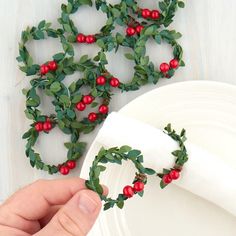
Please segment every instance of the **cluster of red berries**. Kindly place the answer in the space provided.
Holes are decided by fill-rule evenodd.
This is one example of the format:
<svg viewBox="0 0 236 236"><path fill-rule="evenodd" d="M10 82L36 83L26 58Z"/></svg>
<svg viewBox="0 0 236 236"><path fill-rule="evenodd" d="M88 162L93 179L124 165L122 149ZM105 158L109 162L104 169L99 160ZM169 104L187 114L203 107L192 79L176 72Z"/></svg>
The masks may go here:
<svg viewBox="0 0 236 236"><path fill-rule="evenodd" d="M86 108L86 106L92 103L94 99L94 97L90 95L84 95L81 101L76 104L76 109L79 111L84 111ZM107 80L104 76L100 76L96 78L96 84L100 86L104 86L107 82ZM97 120L98 116L98 114L94 112L90 112L88 116L88 120L91 122L95 122ZM114 77L112 77L109 82L110 86L114 87L118 87L120 83L118 79ZM107 114L109 110L108 106L103 104L103 105L100 106L99 109L98 108L100 114Z"/></svg>
<svg viewBox="0 0 236 236"><path fill-rule="evenodd" d="M125 197L129 198L133 197L133 195L139 192L142 192L144 189L144 183L140 181L138 181L134 183L133 187L128 185L123 188L123 193Z"/></svg>
<svg viewBox="0 0 236 236"><path fill-rule="evenodd" d="M86 109L86 105L88 105L92 103L94 99L94 97L90 95L85 95L84 97L83 95L82 101L78 102L76 105L76 109L80 111L82 111ZM92 112L88 114L88 120L91 122L95 122L97 120L98 116L96 113ZM101 105L99 108L99 113L103 114L107 114L109 110L108 106L106 105Z"/></svg>
<svg viewBox="0 0 236 236"><path fill-rule="evenodd" d="M141 14L143 18L147 19L148 18L152 18L150 19L156 20L160 18L160 12L157 10L152 10L152 11L148 9L142 9Z"/></svg>
<svg viewBox="0 0 236 236"><path fill-rule="evenodd" d="M50 61L46 64L44 64L40 66L40 71L41 75L45 75L46 74L50 71L56 71L58 67L57 63L54 61Z"/></svg>
<svg viewBox="0 0 236 236"><path fill-rule="evenodd" d="M171 170L169 174L165 174L162 178L163 183L166 184L170 184L173 180L177 180L180 176L180 171L175 169L173 170Z"/></svg>
<svg viewBox="0 0 236 236"><path fill-rule="evenodd" d="M76 161L72 160L70 160L66 162L66 164L59 166L59 170L62 175L68 175L71 169L74 169L76 166Z"/></svg>
<svg viewBox="0 0 236 236"><path fill-rule="evenodd" d="M136 33L139 34L140 34L144 27L145 26L139 25L138 24L135 28L133 27L129 27L126 29L126 33L128 36L132 36L136 34Z"/></svg>
<svg viewBox="0 0 236 236"><path fill-rule="evenodd" d="M91 44L97 41L96 40L96 39L94 35L89 35L85 36L85 35L80 33L80 34L77 35L76 40L78 43L84 43Z"/></svg>
<svg viewBox="0 0 236 236"><path fill-rule="evenodd" d="M100 76L96 78L96 84L100 86L104 86L107 82L107 80L104 76ZM110 86L114 87L118 87L120 84L120 83L119 79L118 79L114 77L112 77L109 82Z"/></svg>
<svg viewBox="0 0 236 236"><path fill-rule="evenodd" d="M47 118L45 122L37 122L34 126L34 127L37 132L46 131L44 132L49 132L52 128L52 124L49 118Z"/></svg>
<svg viewBox="0 0 236 236"><path fill-rule="evenodd" d="M168 63L170 64L166 63L162 63L160 66L160 70L162 73L166 73L171 69L177 69L179 65L179 63L177 59L173 59Z"/></svg>

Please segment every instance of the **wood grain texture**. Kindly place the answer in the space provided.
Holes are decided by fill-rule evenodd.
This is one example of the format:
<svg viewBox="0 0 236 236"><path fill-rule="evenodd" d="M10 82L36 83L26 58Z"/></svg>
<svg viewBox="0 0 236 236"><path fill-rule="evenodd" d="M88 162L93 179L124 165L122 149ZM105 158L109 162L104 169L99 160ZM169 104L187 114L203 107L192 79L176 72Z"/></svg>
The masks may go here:
<svg viewBox="0 0 236 236"><path fill-rule="evenodd" d="M29 80L19 70L15 59L18 53L18 43L21 31L28 25L36 25L42 18L53 22L54 26L58 27L57 18L59 17L61 0L19 0L0 0L1 37L0 42L0 109L0 130L1 154L0 177L0 200L4 199L11 193L22 186L39 178L54 178L59 176L50 177L46 174L31 168L24 154L24 143L21 139L21 135L28 127L29 123L24 116L24 98L21 94L21 89L29 85ZM174 82L192 80L213 80L236 84L234 72L236 48L235 44L236 40L236 16L235 12L236 6L236 0L187 0L185 9L179 10L170 29L176 29L182 33L183 37L180 41L184 49L184 58L187 66L179 70L174 78L170 80L161 80L157 86L162 86ZM66 154L62 142L69 138L62 135L58 130L54 130L48 137L40 139L38 147L43 155L43 159L52 163L61 161ZM106 21L104 14L88 7L83 7L77 15L73 17L84 33L95 33ZM116 54L108 53L109 63L108 69L123 81L128 80L132 75L132 63L123 58L123 53L128 50L122 49ZM37 62L42 63L49 58L60 49L60 44L55 40L50 39L46 41L29 43L29 48ZM149 84L138 91L124 94L117 93L113 98L111 110L117 110L139 95L156 87ZM147 50L151 58L157 65L162 61L171 59L171 49L166 45L158 46L148 41ZM90 46L76 47L76 58L84 54L94 56L98 50L95 45ZM50 99L43 97L42 109L46 112L53 111L53 107L49 105ZM148 0L139 5L155 8L156 2ZM98 129L94 133L83 138L91 143ZM77 74L67 78L65 83L69 83L79 76ZM79 168L72 174L79 175ZM79 166L84 161L82 157Z"/></svg>

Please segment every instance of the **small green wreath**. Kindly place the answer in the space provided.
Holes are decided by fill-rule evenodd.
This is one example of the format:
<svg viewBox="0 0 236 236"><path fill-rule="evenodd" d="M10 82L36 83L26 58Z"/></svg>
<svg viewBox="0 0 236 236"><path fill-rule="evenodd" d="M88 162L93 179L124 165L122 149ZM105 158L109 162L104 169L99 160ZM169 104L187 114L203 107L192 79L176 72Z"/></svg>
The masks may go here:
<svg viewBox="0 0 236 236"><path fill-rule="evenodd" d="M105 202L104 209L105 210L115 206L116 204L119 208L123 208L125 200L132 197L136 192L139 196L143 196L144 185L147 183L147 179L146 175L155 174L154 170L146 168L142 165L143 161L143 157L139 150L133 150L128 146L123 146L119 148L115 147L107 150L101 147L101 149L93 162L89 175L90 179L86 181L86 186L90 189L98 193L101 199ZM128 160L132 161L136 168L138 172L137 172L133 182L133 187L129 186L125 186L123 189L123 193L119 194L117 198L115 199L110 198L103 195L103 191L99 178L101 172L106 170L106 166L100 165L103 164L110 163L121 164L123 160L128 161Z"/></svg>
<svg viewBox="0 0 236 236"><path fill-rule="evenodd" d="M16 60L21 63L20 70L26 73L27 76L35 75L37 74L42 76L49 72L51 73L55 73L59 62L67 56L65 55L74 56L74 50L72 46L66 41L63 30L50 28L51 23L47 22L44 20L39 23L37 27L27 27L27 29L22 32L21 37L21 41L19 44L19 55ZM58 53L53 56L53 60L46 63L40 66L40 65L35 63L26 46L27 43L32 40L41 40L49 37L54 38L59 38L62 45L63 52Z"/></svg>
<svg viewBox="0 0 236 236"><path fill-rule="evenodd" d="M32 124L30 129L23 135L23 139L27 139L26 150L25 152L30 161L31 166L41 170L47 171L50 174L56 174L59 170L61 174L66 175L69 173L70 169L74 169L76 166L76 160L83 154L86 144L82 142L78 142L78 134L73 133L71 136L71 142L64 144L68 151L67 157L67 161L64 162L57 165L51 165L44 163L40 156L40 154L36 152L33 148L40 135L41 132L49 133L57 124L56 118L52 116L48 117L44 116L38 116L36 122Z"/></svg>
<svg viewBox="0 0 236 236"><path fill-rule="evenodd" d="M80 44L83 43L91 44L96 42L99 47L107 45L106 46L107 50L111 51L115 46L114 43L115 41L111 33L113 29L114 31L114 26L112 21L107 21L105 26L102 27L99 32L95 34L85 35L81 32L78 29L73 22L70 17L71 14L75 14L79 9L81 6L86 5L92 7L92 3L91 0L80 1L78 0L68 0L67 6L66 4L62 4L61 10L62 8L61 18L57 19L62 26L64 31L68 35L67 38L68 42L72 43L76 43L76 42Z"/></svg>

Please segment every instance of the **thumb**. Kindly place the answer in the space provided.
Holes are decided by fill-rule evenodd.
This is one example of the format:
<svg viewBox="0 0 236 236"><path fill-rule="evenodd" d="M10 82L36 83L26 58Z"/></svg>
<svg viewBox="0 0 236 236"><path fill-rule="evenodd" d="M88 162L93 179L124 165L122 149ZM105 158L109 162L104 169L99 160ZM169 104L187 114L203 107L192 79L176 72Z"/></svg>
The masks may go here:
<svg viewBox="0 0 236 236"><path fill-rule="evenodd" d="M96 218L97 218L101 208L101 201L99 197L95 192L88 190L83 190L78 192L58 211L51 220L42 230L35 234L35 236L46 236L50 235L65 236L85 236L89 231L92 227L95 222Z"/></svg>

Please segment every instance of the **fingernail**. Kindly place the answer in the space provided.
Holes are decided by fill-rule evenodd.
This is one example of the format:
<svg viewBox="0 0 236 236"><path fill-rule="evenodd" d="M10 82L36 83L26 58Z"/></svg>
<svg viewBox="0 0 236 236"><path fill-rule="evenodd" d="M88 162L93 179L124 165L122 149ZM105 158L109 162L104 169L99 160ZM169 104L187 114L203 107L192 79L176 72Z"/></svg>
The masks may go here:
<svg viewBox="0 0 236 236"><path fill-rule="evenodd" d="M98 205L96 201L89 196L89 195L85 193L81 193L80 197L79 198L79 207L83 213L87 214L91 214L92 213L96 210Z"/></svg>

